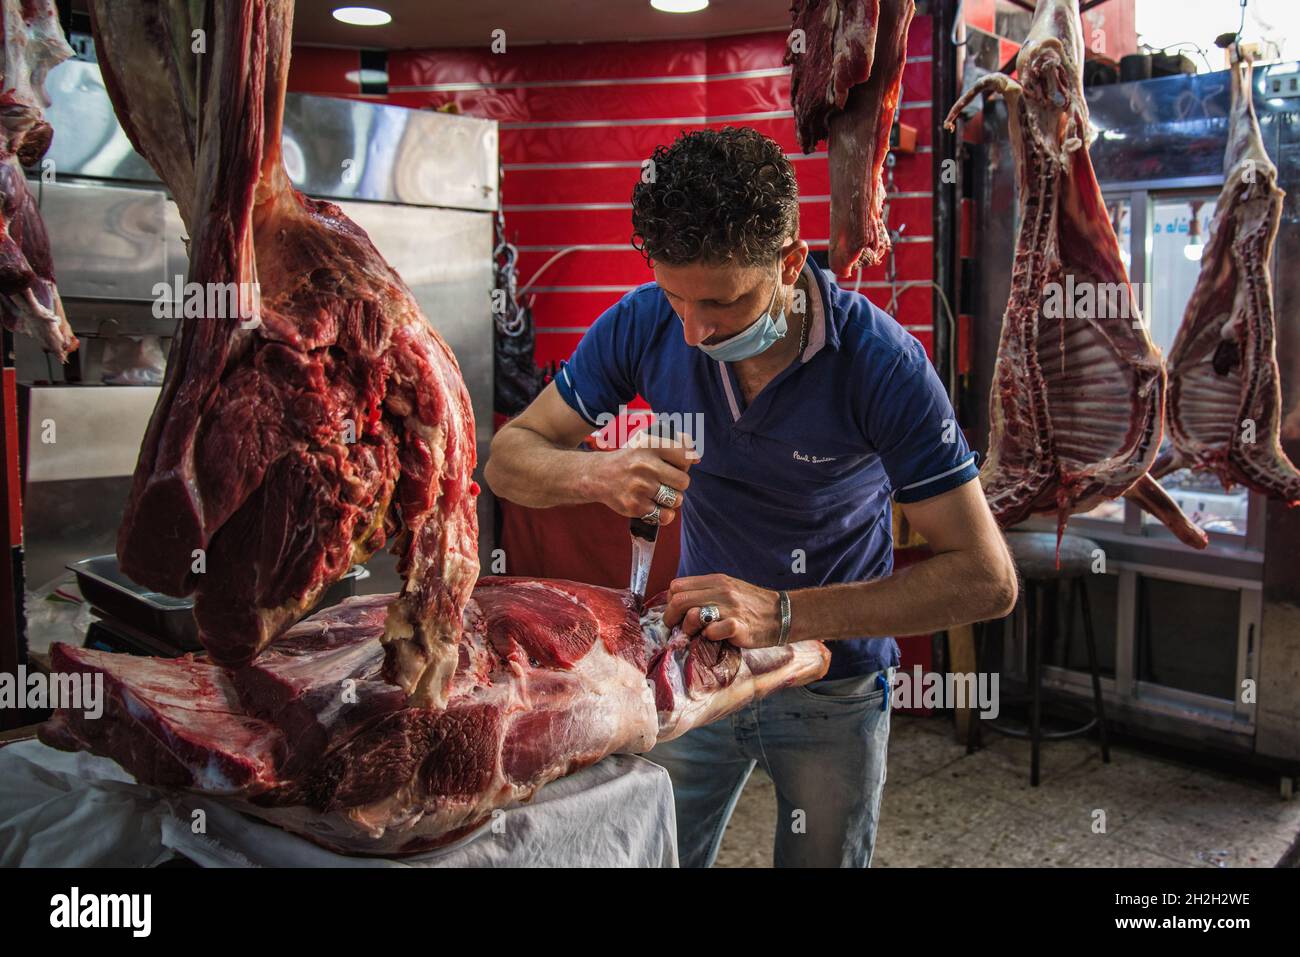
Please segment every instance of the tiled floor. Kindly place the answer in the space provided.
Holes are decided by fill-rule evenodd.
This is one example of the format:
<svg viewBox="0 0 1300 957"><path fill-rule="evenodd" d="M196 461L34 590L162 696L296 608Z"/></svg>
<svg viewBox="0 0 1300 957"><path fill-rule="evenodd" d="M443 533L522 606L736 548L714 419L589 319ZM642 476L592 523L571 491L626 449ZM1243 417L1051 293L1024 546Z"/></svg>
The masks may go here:
<svg viewBox="0 0 1300 957"><path fill-rule="evenodd" d="M1029 742L986 733L985 748L970 756L956 741L948 720L895 714L892 725L888 774L873 867L953 866L1134 867L1157 866L1274 867L1300 834L1300 799L1281 801L1276 781L1234 777L1215 771L1171 762L1125 746L1112 746L1110 765L1102 764L1096 741L1072 738L1043 745L1041 785L1033 789L1028 784ZM770 779L756 769L738 805L720 851L718 866L771 866L776 810L775 793Z"/></svg>

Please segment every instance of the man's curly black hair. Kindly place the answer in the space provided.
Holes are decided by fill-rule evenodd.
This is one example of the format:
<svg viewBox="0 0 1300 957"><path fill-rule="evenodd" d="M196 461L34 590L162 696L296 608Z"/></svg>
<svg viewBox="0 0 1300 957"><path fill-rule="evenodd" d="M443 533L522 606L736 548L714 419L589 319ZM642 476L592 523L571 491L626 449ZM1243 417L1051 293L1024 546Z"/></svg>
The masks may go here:
<svg viewBox="0 0 1300 957"><path fill-rule="evenodd" d="M634 189L632 199L633 244L650 263L760 266L775 263L785 242L798 235L798 190L793 168L776 142L752 129L728 127L682 133L672 145L656 147L648 175L643 175Z"/></svg>

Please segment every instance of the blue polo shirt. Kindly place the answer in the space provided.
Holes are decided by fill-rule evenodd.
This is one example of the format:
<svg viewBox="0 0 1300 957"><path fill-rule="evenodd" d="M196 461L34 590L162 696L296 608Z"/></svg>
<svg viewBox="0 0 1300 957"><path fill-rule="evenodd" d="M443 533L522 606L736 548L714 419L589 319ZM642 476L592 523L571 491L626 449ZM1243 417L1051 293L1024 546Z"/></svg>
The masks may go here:
<svg viewBox="0 0 1300 957"><path fill-rule="evenodd" d="M564 401L596 428L639 393L657 414L671 413L679 429L689 433L703 455L690 471L691 483L682 508L680 576L721 573L771 589L794 589L875 579L891 574L893 557L890 498L906 504L944 493L977 477L978 456L968 448L945 390L920 343L862 295L841 289L810 260L804 270L815 280L809 300L809 340L801 355L747 404L733 369L685 343L680 321L657 285L649 282L631 291L599 317L555 376ZM827 679L860 675L899 664L898 646L892 636L865 636L827 643L833 655ZM792 316L791 334L798 334L799 316Z"/></svg>

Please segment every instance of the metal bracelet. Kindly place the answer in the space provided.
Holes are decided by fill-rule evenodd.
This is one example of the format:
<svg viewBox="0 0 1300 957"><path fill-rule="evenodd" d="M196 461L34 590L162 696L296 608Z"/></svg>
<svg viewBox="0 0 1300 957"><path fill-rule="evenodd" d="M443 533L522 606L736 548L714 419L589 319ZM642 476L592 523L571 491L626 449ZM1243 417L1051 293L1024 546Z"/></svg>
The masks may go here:
<svg viewBox="0 0 1300 957"><path fill-rule="evenodd" d="M780 625L780 632L777 646L783 646L788 643L791 627L791 605L788 591L779 591Z"/></svg>

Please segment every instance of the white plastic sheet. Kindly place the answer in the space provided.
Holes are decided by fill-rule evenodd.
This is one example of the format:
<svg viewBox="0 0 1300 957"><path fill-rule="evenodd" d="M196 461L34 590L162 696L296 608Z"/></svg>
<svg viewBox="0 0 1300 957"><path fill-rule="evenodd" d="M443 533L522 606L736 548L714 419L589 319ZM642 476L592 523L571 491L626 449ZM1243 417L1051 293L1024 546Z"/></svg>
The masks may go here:
<svg viewBox="0 0 1300 957"><path fill-rule="evenodd" d="M150 866L180 854L204 866L464 867L471 866L534 867L675 867L677 859L672 791L666 770L635 756L617 755L543 788L530 804L506 808L494 821L454 845L425 854L393 859L342 856L238 813L216 800L164 792L137 784L116 762L83 752L64 753L32 740L0 748L0 866ZM194 810L205 813L205 833L194 833Z"/></svg>

